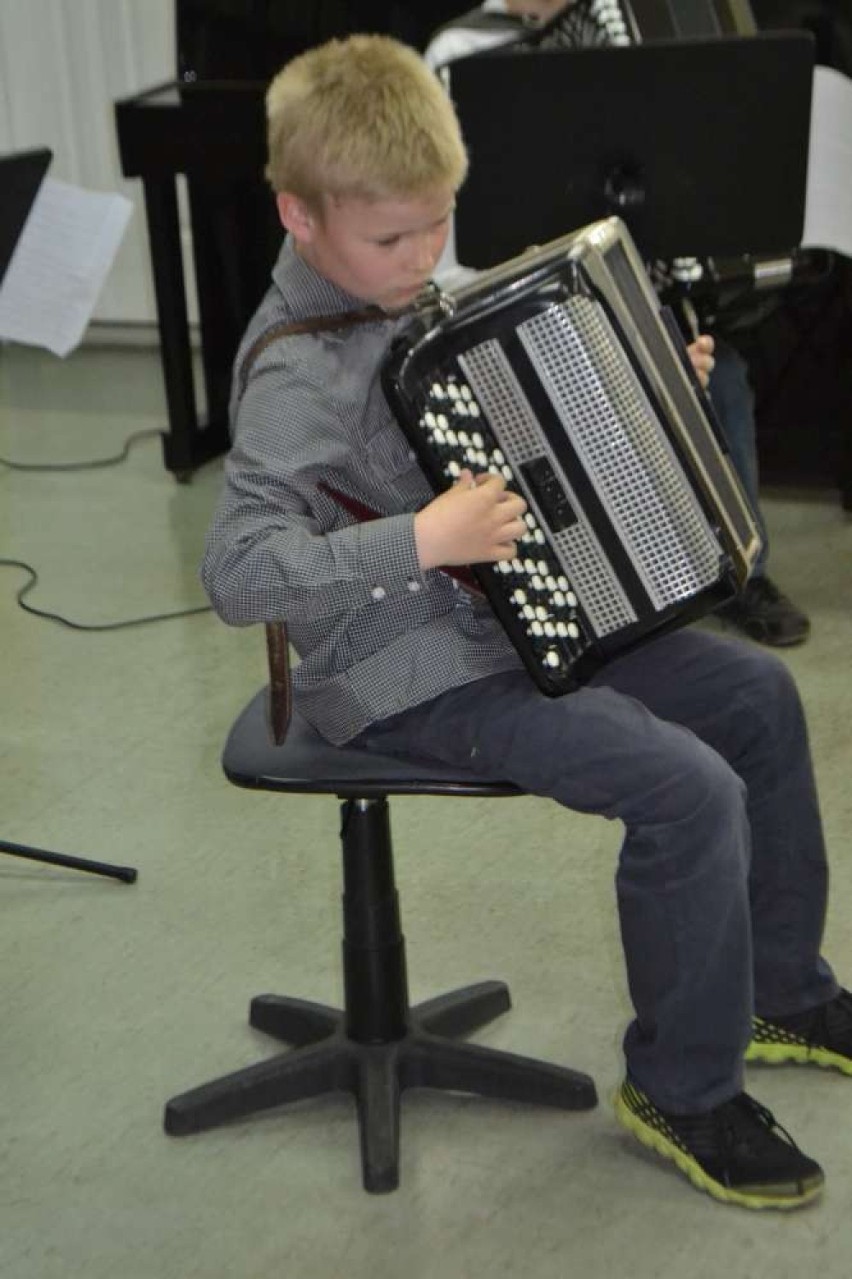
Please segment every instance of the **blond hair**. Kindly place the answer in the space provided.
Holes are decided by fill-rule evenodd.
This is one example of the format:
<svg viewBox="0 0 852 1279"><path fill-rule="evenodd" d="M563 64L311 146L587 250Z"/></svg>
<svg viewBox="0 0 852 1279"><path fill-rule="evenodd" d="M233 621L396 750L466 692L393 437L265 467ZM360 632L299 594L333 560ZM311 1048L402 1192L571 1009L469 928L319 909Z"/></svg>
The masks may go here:
<svg viewBox="0 0 852 1279"><path fill-rule="evenodd" d="M275 191L293 193L313 208L320 208L324 196L355 196L371 199L406 197L445 185L457 190L467 172L467 157L456 114L440 82L414 50L389 37L360 35L319 45L288 62L273 80L267 92L268 148L267 178Z"/></svg>

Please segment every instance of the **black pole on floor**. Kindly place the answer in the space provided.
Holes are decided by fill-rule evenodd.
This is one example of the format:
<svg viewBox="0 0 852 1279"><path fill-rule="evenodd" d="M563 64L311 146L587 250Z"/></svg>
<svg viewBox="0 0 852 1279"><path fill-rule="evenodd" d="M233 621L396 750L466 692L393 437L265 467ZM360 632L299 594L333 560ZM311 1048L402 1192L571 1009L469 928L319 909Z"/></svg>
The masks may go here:
<svg viewBox="0 0 852 1279"><path fill-rule="evenodd" d="M136 882L138 872L135 868L113 865L56 853L0 840L0 852L53 865L74 869L117 879L126 883Z"/></svg>

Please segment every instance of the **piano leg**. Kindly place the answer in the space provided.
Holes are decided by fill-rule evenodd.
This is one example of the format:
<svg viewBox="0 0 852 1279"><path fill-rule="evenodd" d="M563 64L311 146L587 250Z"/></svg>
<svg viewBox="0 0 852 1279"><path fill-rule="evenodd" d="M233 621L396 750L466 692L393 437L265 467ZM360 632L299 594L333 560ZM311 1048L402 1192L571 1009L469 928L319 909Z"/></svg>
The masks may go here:
<svg viewBox="0 0 852 1279"><path fill-rule="evenodd" d="M227 425L223 417L204 426L199 422L194 385L175 176L169 175L162 177L144 176L143 182L161 345L161 353L170 431L163 438L164 465L182 482L188 480L194 469L227 449Z"/></svg>

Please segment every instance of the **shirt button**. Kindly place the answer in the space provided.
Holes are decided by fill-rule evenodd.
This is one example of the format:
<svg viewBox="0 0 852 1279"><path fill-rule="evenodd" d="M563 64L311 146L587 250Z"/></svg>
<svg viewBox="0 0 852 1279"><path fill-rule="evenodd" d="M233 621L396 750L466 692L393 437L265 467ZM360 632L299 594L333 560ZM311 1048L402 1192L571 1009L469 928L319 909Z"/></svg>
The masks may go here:
<svg viewBox="0 0 852 1279"><path fill-rule="evenodd" d="M377 602L382 600L386 597L386 592L384 588L380 586L376 586L371 591L371 598Z"/></svg>
<svg viewBox="0 0 852 1279"><path fill-rule="evenodd" d="M415 580L409 580L407 583L407 587L410 592L415 593L420 591L421 587L419 582Z"/></svg>

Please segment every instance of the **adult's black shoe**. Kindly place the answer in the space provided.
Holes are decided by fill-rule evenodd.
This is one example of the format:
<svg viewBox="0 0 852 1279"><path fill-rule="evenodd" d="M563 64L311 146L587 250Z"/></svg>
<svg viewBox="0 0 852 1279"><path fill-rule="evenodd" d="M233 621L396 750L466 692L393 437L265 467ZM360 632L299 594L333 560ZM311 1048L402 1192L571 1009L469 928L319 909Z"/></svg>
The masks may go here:
<svg viewBox="0 0 852 1279"><path fill-rule="evenodd" d="M810 619L766 576L759 576L751 579L741 594L718 608L717 613L725 622L734 626L754 641L773 647L790 647L803 643L808 637L810 630Z"/></svg>

